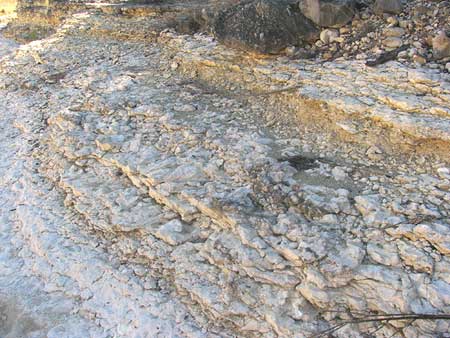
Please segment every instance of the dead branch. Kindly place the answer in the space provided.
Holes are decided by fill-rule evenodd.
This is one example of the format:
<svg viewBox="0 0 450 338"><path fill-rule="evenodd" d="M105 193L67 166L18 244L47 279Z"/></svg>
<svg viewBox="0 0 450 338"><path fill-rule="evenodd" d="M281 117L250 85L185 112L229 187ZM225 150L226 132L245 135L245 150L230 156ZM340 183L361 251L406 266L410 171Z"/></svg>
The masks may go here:
<svg viewBox="0 0 450 338"><path fill-rule="evenodd" d="M363 317L343 321L333 326L328 329L323 331L312 337L324 337L338 331L346 325L352 324L356 324L374 322L386 322L404 320L413 320L411 321L420 320L450 320L450 314L388 314L386 315L370 315Z"/></svg>
<svg viewBox="0 0 450 338"><path fill-rule="evenodd" d="M403 45L391 51L384 53L379 56L374 60L370 60L366 62L366 66L368 66L373 67L395 59L400 52L406 50L411 46L407 45Z"/></svg>

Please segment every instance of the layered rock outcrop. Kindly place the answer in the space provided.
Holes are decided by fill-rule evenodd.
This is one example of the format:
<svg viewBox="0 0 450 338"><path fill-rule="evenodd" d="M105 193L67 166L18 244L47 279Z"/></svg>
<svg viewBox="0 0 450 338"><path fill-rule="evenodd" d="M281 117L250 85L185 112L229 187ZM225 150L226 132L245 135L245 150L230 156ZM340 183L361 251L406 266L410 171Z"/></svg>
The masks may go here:
<svg viewBox="0 0 450 338"><path fill-rule="evenodd" d="M449 252L450 174L448 166L448 81L440 72L410 70L393 63L373 70L360 63L339 62L326 64L260 59L223 47L209 37L178 35L172 31L156 32L151 40L142 33L159 26L154 21L135 17L111 16L94 10L73 16L52 37L22 46L0 60L0 102L5 166L0 168L6 186L2 228L0 285L28 306L30 318L41 325L34 330L49 336L109 337L171 336L194 337L306 337L317 334L346 318L363 314L422 313L448 313L450 306ZM369 325L347 325L335 334L341 338L371 332L378 336L431 337L449 332L448 320L389 323L379 328ZM39 316L39 307L24 296L31 275L35 293L50 295L53 304L60 304L59 315ZM443 151L431 155L426 145Z"/></svg>

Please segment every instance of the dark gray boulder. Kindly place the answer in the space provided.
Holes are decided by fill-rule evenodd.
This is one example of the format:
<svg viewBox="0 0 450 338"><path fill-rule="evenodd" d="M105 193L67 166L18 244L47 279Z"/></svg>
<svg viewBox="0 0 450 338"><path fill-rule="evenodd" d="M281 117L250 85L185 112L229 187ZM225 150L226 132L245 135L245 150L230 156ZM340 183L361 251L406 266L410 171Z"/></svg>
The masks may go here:
<svg viewBox="0 0 450 338"><path fill-rule="evenodd" d="M298 5L295 1L277 0L247 0L228 8L220 13L215 20L213 30L215 35L219 41L232 47L269 54L276 54L288 46L300 46L307 42L313 42L317 40L319 35L319 30L315 25L300 12Z"/></svg>
<svg viewBox="0 0 450 338"><path fill-rule="evenodd" d="M355 13L356 0L302 0L299 4L302 13L320 27L332 27L334 28L341 27L351 21Z"/></svg>

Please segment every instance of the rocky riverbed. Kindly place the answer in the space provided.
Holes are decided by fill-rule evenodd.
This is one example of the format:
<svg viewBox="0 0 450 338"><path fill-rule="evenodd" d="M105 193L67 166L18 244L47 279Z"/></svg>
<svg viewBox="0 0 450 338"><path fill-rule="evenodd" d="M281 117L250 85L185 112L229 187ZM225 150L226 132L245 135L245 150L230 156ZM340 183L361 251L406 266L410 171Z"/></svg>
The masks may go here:
<svg viewBox="0 0 450 338"><path fill-rule="evenodd" d="M449 128L449 75L432 69L416 70L393 62L372 70L357 61L322 64L281 58L257 58L222 46L204 34L193 36L158 30L159 23L136 17L119 17L92 9L69 17L50 37L22 45L0 39L0 175L1 179L0 266L0 337L312 337L348 319L384 314L450 314L450 209ZM450 322L442 319L347 324L333 334L338 337L359 337L366 333L379 337L425 337L448 336Z"/></svg>

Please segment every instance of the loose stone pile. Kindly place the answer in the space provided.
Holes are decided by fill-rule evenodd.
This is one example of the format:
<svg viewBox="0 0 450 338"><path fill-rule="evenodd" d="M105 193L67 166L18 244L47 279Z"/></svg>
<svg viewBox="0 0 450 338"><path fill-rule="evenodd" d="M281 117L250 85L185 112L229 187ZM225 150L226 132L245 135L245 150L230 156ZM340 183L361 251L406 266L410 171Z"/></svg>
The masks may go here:
<svg viewBox="0 0 450 338"><path fill-rule="evenodd" d="M24 41L30 41L47 36L53 32L53 24L60 22L71 13L88 8L95 8L113 16L140 16L146 18L165 15L166 19L161 28L174 28L180 33L209 32L229 46L261 53L283 53L292 58L311 58L317 60L361 60L370 61L379 58L389 52L395 51L388 59L397 60L411 67L424 67L448 72L450 67L450 27L448 19L450 12L450 4L448 0L425 1L421 0L404 1L398 0L253 0L249 1L229 0L144 0L140 1L92 0L50 0L47 8L38 0L19 0L19 20L8 28L8 33Z"/></svg>
<svg viewBox="0 0 450 338"><path fill-rule="evenodd" d="M396 59L411 66L438 69L442 71L448 71L450 59L449 36L450 24L448 18L450 14L450 3L446 1L428 1L416 0L403 2L391 0L387 1L369 1L367 6L356 13L350 24L323 32L321 40L316 43L312 50L318 52L320 57L327 60L339 58L364 60L371 59L393 49L406 46L406 50L399 53ZM439 36L443 37L439 40L434 40Z"/></svg>
<svg viewBox="0 0 450 338"><path fill-rule="evenodd" d="M49 336L110 337L216 337L309 337L327 328L335 322L362 313L449 313L450 307L450 191L448 156L418 155L410 158L383 156L375 144L362 146L331 143L327 130L308 132L308 125L296 128L300 121L277 116L276 124L266 123L260 116L273 115L278 103L251 94L259 85L291 82L276 70L283 66L257 67L252 60L241 58L240 69L228 61L242 55L224 49L208 38L181 36L164 31L157 42L146 44L116 39L106 33L125 27L124 18L104 17L94 12L75 15L50 38L25 45L0 61L0 106L5 127L13 122L22 134L8 146L17 148L18 167L7 183L15 195L4 205L15 214L6 223L3 240L9 244L0 253L2 268L9 269L2 283L9 292L12 264L20 259L18 280L24 280L23 274L46 282L45 292L68 303L63 315L32 329L37 335L50 332ZM443 115L421 138L426 140L448 134L435 132L448 120L448 84L441 74L425 71L399 85L405 92L414 88L433 95L416 97L418 108L435 100ZM397 321L377 329L371 324L346 326L335 335L345 337L373 331L375 336L431 337L449 332L449 321L416 321L412 323ZM299 64L300 89L306 98L321 87L322 65ZM383 96L388 105L403 100L376 83L387 75L383 69L362 74L369 97ZM222 76L220 69L231 69L244 76L230 89L233 78L211 81L205 66ZM341 110L361 114L355 101L336 91ZM344 84L360 65L344 67L332 77L335 84ZM31 301L22 301L34 319L39 318ZM71 319L67 325L57 326L65 315ZM205 80L216 86L206 89ZM255 87L243 85L253 79ZM410 121L411 131L418 125Z"/></svg>

